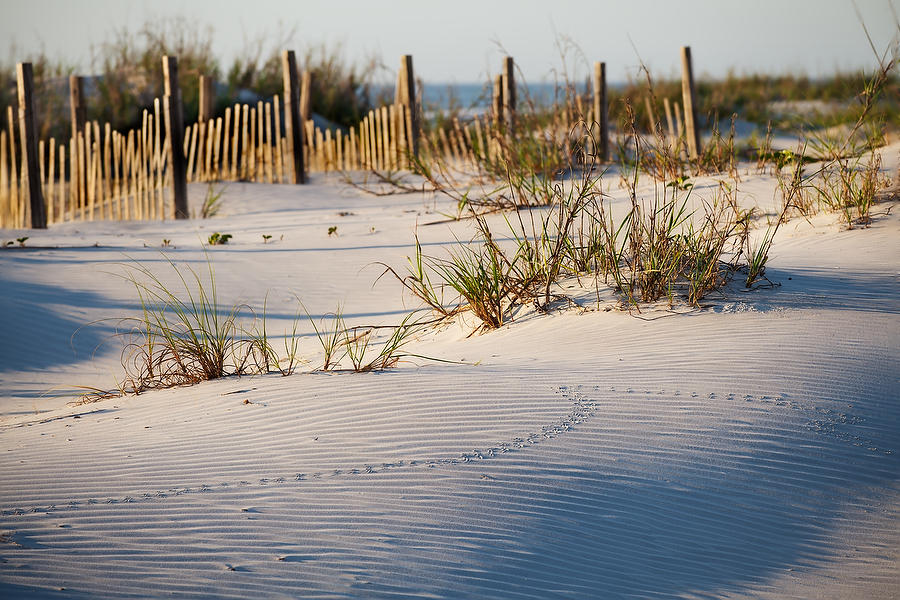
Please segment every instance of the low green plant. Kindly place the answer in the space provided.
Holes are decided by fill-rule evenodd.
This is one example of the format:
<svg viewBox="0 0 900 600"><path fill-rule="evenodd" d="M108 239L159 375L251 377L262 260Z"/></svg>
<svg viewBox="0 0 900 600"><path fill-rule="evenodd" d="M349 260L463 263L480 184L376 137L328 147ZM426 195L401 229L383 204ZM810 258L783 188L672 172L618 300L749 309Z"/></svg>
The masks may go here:
<svg viewBox="0 0 900 600"><path fill-rule="evenodd" d="M881 180L881 156L875 153L865 165L860 160L842 162L837 168L822 171L818 179L811 184L820 202L833 211L840 213L842 218L850 230L856 225L867 226L871 220L871 210L877 199L877 192L887 184Z"/></svg>
<svg viewBox="0 0 900 600"><path fill-rule="evenodd" d="M268 242L272 237L272 235L262 234L262 237L264 241L264 244L267 244Z"/></svg>
<svg viewBox="0 0 900 600"><path fill-rule="evenodd" d="M450 259L434 259L432 267L446 283L460 295L466 302L465 308L472 311L489 329L502 326L506 321L514 304L518 282L510 277L513 265L506 263L495 246L487 243L478 248L462 244L457 252L450 251Z"/></svg>
<svg viewBox="0 0 900 600"><path fill-rule="evenodd" d="M666 184L669 187L673 187L683 191L685 191L693 187L693 183L689 181L690 177L682 175L683 176L678 176L675 180L671 181Z"/></svg>
<svg viewBox="0 0 900 600"><path fill-rule="evenodd" d="M27 240L30 239L27 235L22 237L16 238L16 242L18 242L19 246L24 248Z"/></svg>
<svg viewBox="0 0 900 600"><path fill-rule="evenodd" d="M255 365L260 372L265 373L270 373L273 368L278 368L279 360L277 353L271 344L269 339L267 325L267 307L268 295L264 300L262 312L260 318L255 318L250 329L244 331L250 341L249 347L250 351L250 356L254 361Z"/></svg>
<svg viewBox="0 0 900 600"><path fill-rule="evenodd" d="M415 239L415 255L408 258L407 273L403 278L389 265L385 263L377 263L386 269L378 279L390 272L413 296L418 298L428 307L443 317L450 317L459 310L455 307L449 307L445 304L442 286L433 284L430 265L430 258L424 255L417 233Z"/></svg>
<svg viewBox="0 0 900 600"><path fill-rule="evenodd" d="M295 314L290 332L283 336L283 353L279 353L273 345L268 334L267 321L267 297L264 301L261 315L256 315L250 328L240 330L249 342L250 356L252 360L255 372L264 373L278 372L283 376L292 375L301 362L299 351L299 340L298 329L301 316L300 310Z"/></svg>
<svg viewBox="0 0 900 600"><path fill-rule="evenodd" d="M780 220L773 225L768 227L761 241L751 246L748 239L747 256L747 275L745 279L745 287L749 288L760 279L765 277L765 271L769 253L776 233L780 225Z"/></svg>
<svg viewBox="0 0 900 600"><path fill-rule="evenodd" d="M217 232L215 232L208 237L208 243L210 246L223 245L227 244L233 236L230 234L224 234Z"/></svg>
<svg viewBox="0 0 900 600"><path fill-rule="evenodd" d="M346 329L340 304L335 311L325 316L317 325L304 306L304 311L313 327L317 338L324 353L322 371L328 371L338 365L346 352L346 346L343 342ZM326 317L330 322L326 324Z"/></svg>
<svg viewBox="0 0 900 600"><path fill-rule="evenodd" d="M337 233L338 227L336 226L329 226L327 231L327 235L330 237L339 235Z"/></svg>
<svg viewBox="0 0 900 600"><path fill-rule="evenodd" d="M354 372L366 372L382 370L394 367L405 357L412 357L435 360L421 355L405 353L403 349L420 327L419 323L411 321L414 313L408 313L398 326L392 328L392 333L380 346L376 355L372 359L367 358L367 352L370 346L370 341L373 330L370 328L363 333L365 339L364 343L356 343L352 352L348 349L348 355L351 359ZM358 338L358 332L354 331L353 336ZM348 333L348 348L350 334Z"/></svg>
<svg viewBox="0 0 900 600"><path fill-rule="evenodd" d="M205 219L213 217L218 214L221 208L222 197L225 190L225 186L216 187L211 181L207 187L207 191L202 205L200 214L201 218Z"/></svg>
<svg viewBox="0 0 900 600"><path fill-rule="evenodd" d="M404 353L402 349L410 341L412 336L423 324L411 320L416 312L409 313L398 326L393 327L357 326L347 327L342 310L339 305L335 311L324 316L317 325L310 315L306 313L312 325L324 355L321 371L339 370L342 360L346 358L352 371L357 372L367 372L387 369L395 366L403 358L407 356L433 360L421 355ZM386 328L392 329L391 335L378 346L375 340L375 330Z"/></svg>

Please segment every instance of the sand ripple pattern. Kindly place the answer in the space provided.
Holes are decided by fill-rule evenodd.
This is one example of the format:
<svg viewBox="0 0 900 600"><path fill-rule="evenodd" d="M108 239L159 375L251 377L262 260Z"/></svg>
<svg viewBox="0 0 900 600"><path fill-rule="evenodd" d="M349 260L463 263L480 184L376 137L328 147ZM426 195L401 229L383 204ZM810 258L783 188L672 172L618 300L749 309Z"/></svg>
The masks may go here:
<svg viewBox="0 0 900 600"><path fill-rule="evenodd" d="M393 374L347 379L341 399L327 393L335 381L315 378L264 386L225 384L215 402L171 403L165 424L140 425L160 408L86 414L0 431L5 440L0 498L0 590L4 596L67 597L244 597L377 598L808 597L811 590L791 583L810 581L833 565L848 570L865 559L865 577L829 589L848 598L863 588L869 598L897 590L899 442L891 420L874 420L864 403L734 393L611 386L587 379L579 385L554 385L552 372L522 378L474 371L451 390L425 392L414 375ZM41 434L53 435L44 465L29 464L30 449L16 446ZM92 439L88 420L121 418L121 437ZM223 437L202 433L235 419L249 434ZM361 402L347 401L375 383L381 389ZM121 451L134 457L133 473L118 466ZM155 582L152 589L135 589L134 580Z"/></svg>

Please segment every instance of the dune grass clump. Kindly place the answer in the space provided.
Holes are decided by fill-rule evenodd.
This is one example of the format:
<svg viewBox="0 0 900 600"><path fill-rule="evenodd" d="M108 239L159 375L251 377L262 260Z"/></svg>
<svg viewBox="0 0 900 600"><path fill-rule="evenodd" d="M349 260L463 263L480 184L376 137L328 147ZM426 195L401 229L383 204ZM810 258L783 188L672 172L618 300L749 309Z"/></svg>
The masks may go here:
<svg viewBox="0 0 900 600"><path fill-rule="evenodd" d="M304 313L310 321L324 352L322 371L344 370L366 372L393 368L405 357L428 358L403 351L421 325L409 313L398 326L348 326L340 310L317 325L298 299L299 308L293 320L292 329L283 336L281 349L268 332L267 300L259 312L244 304L224 305L219 301L214 270L208 259L206 273L199 273L189 266L182 267L166 256L177 283L171 286L146 266L136 262L129 264L123 277L134 285L141 309L141 316L123 320L124 330L120 333L128 339L121 356L125 375L119 386L120 393L140 393L150 390L192 384L224 377L276 373L291 376L305 360L301 357L299 327ZM376 332L379 328L392 331L383 341L376 340Z"/></svg>
<svg viewBox="0 0 900 600"><path fill-rule="evenodd" d="M404 359L412 357L430 360L436 360L422 355L407 353L404 348L423 325L413 319L415 312L407 314L398 326L347 326L340 305L335 312L324 315L318 324L307 314L324 354L322 371L344 371L348 370L359 373L384 370L394 367ZM391 335L378 346L375 342L375 332L379 329L392 329ZM346 360L350 367L343 367L341 362Z"/></svg>
<svg viewBox="0 0 900 600"><path fill-rule="evenodd" d="M121 387L137 394L147 390L195 383L248 372L254 341L241 336L240 317L245 308L238 305L224 308L219 304L212 265L208 262L208 277L206 281L191 267L180 269L171 259L167 259L180 284L180 290L173 290L148 268L137 263L131 264L125 277L135 286L143 316L130 320L129 341L123 352L123 364L127 376Z"/></svg>
<svg viewBox="0 0 900 600"><path fill-rule="evenodd" d="M900 58L900 45L895 44L878 57L878 64L870 76L864 79L853 123L832 131L820 131L808 136L797 152L786 150L773 154L775 174L784 198L781 221L793 214L808 217L822 210L838 213L849 230L857 225L866 226L870 223L872 207L878 202L880 192L890 184L889 177L882 173L881 157L877 150L885 141L884 133L887 120L878 110L879 102L896 81L896 71ZM786 177L783 170L790 167L790 178Z"/></svg>
<svg viewBox="0 0 900 600"><path fill-rule="evenodd" d="M823 171L820 184L814 186L819 198L830 210L840 213L847 226L852 229L855 224L867 225L871 222L871 208L877 201L877 193L882 188L887 186L881 175L881 156L876 154L864 166L858 161L854 164L846 165L830 171Z"/></svg>
<svg viewBox="0 0 900 600"><path fill-rule="evenodd" d="M470 242L461 242L444 257L424 255L419 243L403 277L388 267L405 289L435 311L441 319L466 311L475 315L486 330L506 325L520 308L530 305L544 312L555 302L571 300L560 290L560 283L567 278L591 277L604 280L618 294L624 307L640 311L640 305L665 300L671 305L680 299L696 307L709 294L722 288L738 271L749 267L742 262L748 237L750 213L737 208L736 187L723 183L711 200L691 203L692 187L682 179L658 187L657 195L643 199L636 191L639 174L639 160L628 174L629 206L625 215L615 218L601 188L602 174L591 169L571 170L568 181L551 183L552 201L547 208L516 206L502 218L505 226L496 231L485 215L470 209L477 233ZM757 262L765 260L771 241L758 253ZM456 297L446 304L444 297Z"/></svg>

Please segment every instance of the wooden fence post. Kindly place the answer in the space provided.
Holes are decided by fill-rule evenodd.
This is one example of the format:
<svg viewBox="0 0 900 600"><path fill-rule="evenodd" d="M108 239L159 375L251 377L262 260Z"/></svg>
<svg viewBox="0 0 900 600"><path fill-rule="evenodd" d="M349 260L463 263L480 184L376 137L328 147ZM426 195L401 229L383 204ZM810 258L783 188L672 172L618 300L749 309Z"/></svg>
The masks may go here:
<svg viewBox="0 0 900 600"><path fill-rule="evenodd" d="M402 83L400 87L406 89L401 89L403 103L408 111L407 121L406 125L411 142L411 146L410 150L413 156L418 157L419 148L420 120L416 94L416 84L413 66L413 59L412 55L402 55L401 62Z"/></svg>
<svg viewBox="0 0 900 600"><path fill-rule="evenodd" d="M69 77L70 99L70 105L72 132L72 137L77 137L78 133L83 132L84 130L86 118L86 108L84 96L84 77L73 75Z"/></svg>
<svg viewBox="0 0 900 600"><path fill-rule="evenodd" d="M502 123L503 117L503 96L502 75L494 75L493 85L492 102L492 115L496 124Z"/></svg>
<svg viewBox="0 0 900 600"><path fill-rule="evenodd" d="M31 228L43 229L47 227L46 211L44 203L41 181L36 132L34 118L34 101L33 94L34 88L32 63L17 63L17 75L20 131L22 148L24 153L28 182Z"/></svg>
<svg viewBox="0 0 900 600"><path fill-rule="evenodd" d="M299 102L300 102L299 107L301 120L301 124L303 124L311 118L311 72L304 70L301 76Z"/></svg>
<svg viewBox="0 0 900 600"><path fill-rule="evenodd" d="M169 166L171 170L171 180L173 192L176 219L185 219L189 217L187 206L187 177L183 143L174 143L175 137L170 137L168 146L169 152ZM178 104L175 96L167 95L163 98L166 135L173 136L172 132L178 130Z"/></svg>
<svg viewBox="0 0 900 600"><path fill-rule="evenodd" d="M303 135L304 123L301 119L299 94L295 53L291 50L284 50L282 56L285 117L285 126L288 150L292 157L292 183L297 184L302 184L306 182L306 178L304 166L304 155Z"/></svg>
<svg viewBox="0 0 900 600"><path fill-rule="evenodd" d="M214 84L214 80L210 77L203 75L199 75L199 100L198 121L203 122L211 120L213 116L215 99Z"/></svg>
<svg viewBox="0 0 900 600"><path fill-rule="evenodd" d="M690 47L685 46L681 48L682 70L682 88L685 126L688 149L690 158L695 159L699 156L700 146L699 134L697 124L697 110L695 88L692 67L692 63Z"/></svg>
<svg viewBox="0 0 900 600"><path fill-rule="evenodd" d="M175 219L188 219L186 168L184 152L184 131L183 108L178 80L177 58L173 56L162 56L165 95L164 99L166 134L169 141L169 166L173 172L171 178L175 213Z"/></svg>
<svg viewBox="0 0 900 600"><path fill-rule="evenodd" d="M609 155L608 107L606 77L606 67L605 62L594 62L594 96L593 100L594 108L594 118L599 129L598 134L598 139L594 141L599 144L598 151L598 159L602 162L607 162Z"/></svg>
<svg viewBox="0 0 900 600"><path fill-rule="evenodd" d="M512 57L507 56L504 60L503 71L503 79L504 83L503 96L503 101L504 115L507 125L509 134L514 134L515 124L516 96L516 89L514 71L514 61Z"/></svg>

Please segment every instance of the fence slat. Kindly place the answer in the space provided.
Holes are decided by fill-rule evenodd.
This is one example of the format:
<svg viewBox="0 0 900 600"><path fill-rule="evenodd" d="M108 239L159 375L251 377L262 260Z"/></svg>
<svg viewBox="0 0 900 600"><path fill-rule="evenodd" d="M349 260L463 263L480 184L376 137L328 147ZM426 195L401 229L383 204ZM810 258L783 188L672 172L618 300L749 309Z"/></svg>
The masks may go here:
<svg viewBox="0 0 900 600"><path fill-rule="evenodd" d="M9 219L9 213L11 205L10 198L9 181L7 161L7 148L6 131L0 129L0 227L11 227L12 225Z"/></svg>
<svg viewBox="0 0 900 600"><path fill-rule="evenodd" d="M112 164L112 139L111 125L107 122L104 129L104 136L103 143L104 147L103 160L103 192L105 197L104 204L106 208L106 218L113 219L113 193L111 172Z"/></svg>
<svg viewBox="0 0 900 600"><path fill-rule="evenodd" d="M277 183L284 183L284 167L283 160L284 156L283 151L283 138L281 134L281 109L279 96L276 94L273 98L274 127L275 145L274 151L275 155L274 159L276 168L276 173Z"/></svg>
<svg viewBox="0 0 900 600"><path fill-rule="evenodd" d="M230 164L231 116L231 107L226 107L223 124L221 144L222 148L219 166L220 179L225 180L229 179L231 171Z"/></svg>
<svg viewBox="0 0 900 600"><path fill-rule="evenodd" d="M55 181L56 149L56 142L55 138L51 138L49 142L48 168L47 191L46 197L47 207L47 220L49 224L54 222L56 217L55 195L56 189Z"/></svg>
<svg viewBox="0 0 900 600"><path fill-rule="evenodd" d="M65 208L66 198L66 179L65 175L66 157L66 145L60 141L59 146L59 176L58 199L59 221L61 222L66 219L66 212Z"/></svg>
<svg viewBox="0 0 900 600"><path fill-rule="evenodd" d="M222 180L221 161L220 155L223 124L223 120L221 116L215 119L215 128L213 144L213 153L211 173L211 180Z"/></svg>
<svg viewBox="0 0 900 600"><path fill-rule="evenodd" d="M240 176L243 181L249 179L249 160L248 158L250 153L249 148L249 123L251 119L250 107L245 103L242 107L242 133L240 153Z"/></svg>

